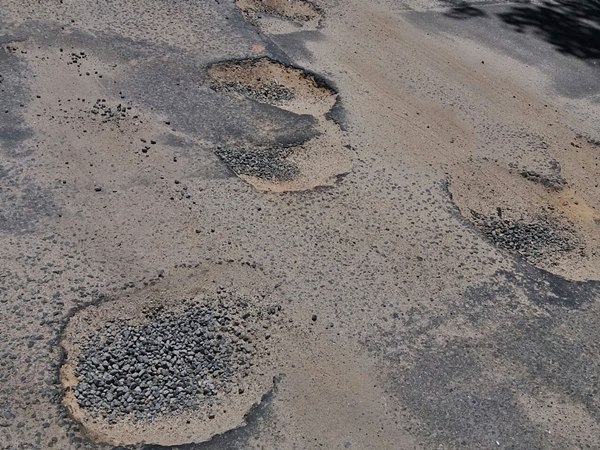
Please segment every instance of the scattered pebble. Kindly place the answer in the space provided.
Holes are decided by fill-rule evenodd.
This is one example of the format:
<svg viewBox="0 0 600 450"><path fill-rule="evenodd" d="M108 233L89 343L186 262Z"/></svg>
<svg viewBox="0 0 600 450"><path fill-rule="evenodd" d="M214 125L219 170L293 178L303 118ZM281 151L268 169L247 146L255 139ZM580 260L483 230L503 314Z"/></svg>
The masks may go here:
<svg viewBox="0 0 600 450"><path fill-rule="evenodd" d="M551 259L558 253L564 253L572 251L579 247L579 242L571 229L559 225L548 219L542 218L530 221L503 219L495 216L487 217L478 214L474 214L476 224L497 246L517 254L533 262L539 262L546 259Z"/></svg>
<svg viewBox="0 0 600 450"><path fill-rule="evenodd" d="M92 107L91 112L95 116L101 118L101 123L106 123L110 121L117 122L121 121L127 117L127 110L131 108L127 107L119 103L115 106L112 107L107 104L105 99L98 99Z"/></svg>

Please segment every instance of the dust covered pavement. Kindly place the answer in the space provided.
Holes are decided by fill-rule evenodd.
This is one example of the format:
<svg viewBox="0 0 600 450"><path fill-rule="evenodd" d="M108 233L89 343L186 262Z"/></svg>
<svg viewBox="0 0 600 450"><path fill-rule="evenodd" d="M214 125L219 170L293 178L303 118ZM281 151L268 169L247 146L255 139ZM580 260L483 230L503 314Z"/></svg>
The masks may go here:
<svg viewBox="0 0 600 450"><path fill-rule="evenodd" d="M3 1L0 19L0 281L0 448L460 448L593 448L600 433L598 319L598 177L598 10L593 3L551 2L542 4L410 2L267 1L131 2L121 6L108 2Z"/></svg>

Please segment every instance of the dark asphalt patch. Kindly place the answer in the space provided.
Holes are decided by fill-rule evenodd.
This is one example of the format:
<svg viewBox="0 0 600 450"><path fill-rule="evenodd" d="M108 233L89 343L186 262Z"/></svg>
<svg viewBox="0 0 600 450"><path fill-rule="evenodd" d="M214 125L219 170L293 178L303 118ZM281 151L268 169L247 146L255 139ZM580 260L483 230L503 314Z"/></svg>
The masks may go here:
<svg viewBox="0 0 600 450"><path fill-rule="evenodd" d="M0 153L10 157L27 156L31 151L24 144L26 140L32 137L33 133L24 123L23 116L30 99L30 94L23 82L26 69L25 65L13 51L9 50L11 44L5 44L0 49Z"/></svg>
<svg viewBox="0 0 600 450"><path fill-rule="evenodd" d="M569 308L579 308L589 304L594 301L600 294L600 281L593 280L583 281L575 281L567 280L559 276L538 268L526 262L517 262L516 267L514 272L503 272L505 277L523 290L529 300L541 306L550 306L554 305Z"/></svg>
<svg viewBox="0 0 600 450"><path fill-rule="evenodd" d="M525 404L531 399L547 405L547 395L558 395L564 402L582 410L594 420L600 420L600 406L597 395L595 357L600 349L594 338L600 331L595 311L590 306L600 292L600 282L567 282L530 266L516 268L526 274L523 278L500 271L456 297L446 299L446 308L427 321L419 320L424 311L411 311L403 318L395 331L387 333L370 349L390 362L392 392L407 409L407 425L417 431L425 447L480 448L523 448L540 449L569 447L563 436L551 434L530 415L538 412L526 410ZM580 437L580 447L594 448L593 439ZM545 313L536 312L527 306L527 302L540 307ZM447 330L457 330L466 335L458 337ZM574 416L564 420L575 421ZM564 302L556 302L555 296Z"/></svg>
<svg viewBox="0 0 600 450"><path fill-rule="evenodd" d="M16 234L30 233L35 231L37 223L44 217L50 217L57 214L57 210L52 194L32 180L15 173L0 175L0 232Z"/></svg>
<svg viewBox="0 0 600 450"><path fill-rule="evenodd" d="M282 141L289 142L302 142L312 138L317 134L315 119L311 116L295 114L265 103L260 103L251 99L235 97L216 92L209 87L209 82L199 87L195 80L198 67L189 67L189 77L182 77L182 65L172 66L168 65L152 66L135 73L127 84L137 99L170 119L171 125L177 130L215 144L221 144L231 141L240 141L257 144L273 143Z"/></svg>

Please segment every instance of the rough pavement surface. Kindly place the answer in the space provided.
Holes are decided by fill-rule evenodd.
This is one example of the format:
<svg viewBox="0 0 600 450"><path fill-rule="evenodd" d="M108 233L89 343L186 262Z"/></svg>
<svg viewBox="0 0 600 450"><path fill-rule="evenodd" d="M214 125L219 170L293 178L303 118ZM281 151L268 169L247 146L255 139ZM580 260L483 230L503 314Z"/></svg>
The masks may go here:
<svg viewBox="0 0 600 450"><path fill-rule="evenodd" d="M0 449L242 449L599 448L600 222L600 4L596 1L492 2L487 1L387 0L217 0L182 1L0 0L0 441ZM243 60L265 72L226 71ZM211 70L225 66L220 82Z"/></svg>

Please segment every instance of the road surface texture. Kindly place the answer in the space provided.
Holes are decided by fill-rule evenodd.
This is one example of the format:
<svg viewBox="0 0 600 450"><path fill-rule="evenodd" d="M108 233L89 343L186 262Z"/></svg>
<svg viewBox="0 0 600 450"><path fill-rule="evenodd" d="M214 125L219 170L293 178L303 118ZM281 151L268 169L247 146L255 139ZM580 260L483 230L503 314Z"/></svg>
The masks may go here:
<svg viewBox="0 0 600 450"><path fill-rule="evenodd" d="M593 0L518 2L406 0L0 0L0 449L318 449L600 449L600 233L600 2Z"/></svg>

